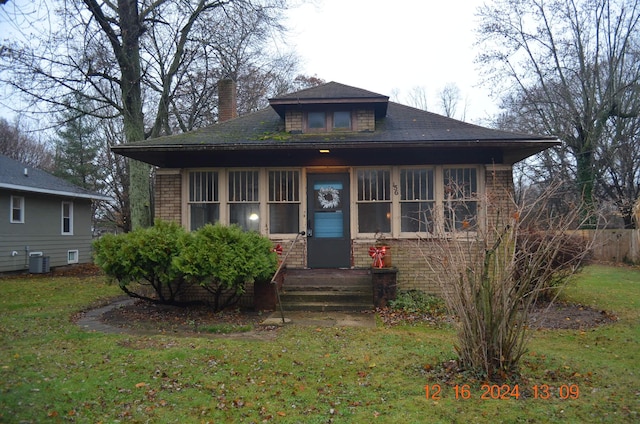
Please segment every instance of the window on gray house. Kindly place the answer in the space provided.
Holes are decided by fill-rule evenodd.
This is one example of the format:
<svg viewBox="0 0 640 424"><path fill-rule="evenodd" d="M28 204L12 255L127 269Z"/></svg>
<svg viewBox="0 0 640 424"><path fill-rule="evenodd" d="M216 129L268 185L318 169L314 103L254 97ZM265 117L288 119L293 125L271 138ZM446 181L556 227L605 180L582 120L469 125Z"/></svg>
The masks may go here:
<svg viewBox="0 0 640 424"><path fill-rule="evenodd" d="M220 208L218 188L218 173L211 171L195 171L189 173L189 201L188 201L190 217L190 230L196 230L208 223L214 224L219 221L220 213Z"/></svg>
<svg viewBox="0 0 640 424"><path fill-rule="evenodd" d="M25 206L24 197L18 196L11 196L10 201L10 223L24 223L24 210Z"/></svg>
<svg viewBox="0 0 640 424"><path fill-rule="evenodd" d="M67 235L73 235L73 202L62 202L62 234Z"/></svg>
<svg viewBox="0 0 640 424"><path fill-rule="evenodd" d="M279 170L275 171L269 171L269 232L273 234L286 233L296 233L300 231L299 222L300 198L300 181L299 171L295 170Z"/></svg>
<svg viewBox="0 0 640 424"><path fill-rule="evenodd" d="M391 203L390 174L390 170L358 170L357 175L357 197L358 233L388 233L391 229Z"/></svg>

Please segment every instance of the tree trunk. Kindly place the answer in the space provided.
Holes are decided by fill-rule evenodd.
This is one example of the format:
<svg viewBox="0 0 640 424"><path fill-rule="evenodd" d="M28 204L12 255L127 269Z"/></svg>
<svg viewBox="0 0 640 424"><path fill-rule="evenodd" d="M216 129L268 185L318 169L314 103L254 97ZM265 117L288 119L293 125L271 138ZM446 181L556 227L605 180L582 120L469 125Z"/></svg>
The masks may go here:
<svg viewBox="0 0 640 424"><path fill-rule="evenodd" d="M144 118L142 110L140 52L139 39L144 30L139 20L137 4L137 0L118 0L118 6L122 31L122 47L121 54L117 55L121 73L121 84L123 108L124 132L127 143L144 140ZM150 165L130 159L129 164L131 218L131 229L149 226L151 223L149 181L150 175Z"/></svg>

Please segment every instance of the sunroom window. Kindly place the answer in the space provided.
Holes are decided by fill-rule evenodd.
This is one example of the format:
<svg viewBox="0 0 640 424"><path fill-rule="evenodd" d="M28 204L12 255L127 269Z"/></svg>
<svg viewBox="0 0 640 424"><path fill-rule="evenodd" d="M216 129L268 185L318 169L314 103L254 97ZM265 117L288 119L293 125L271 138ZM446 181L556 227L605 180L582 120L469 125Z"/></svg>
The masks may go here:
<svg viewBox="0 0 640 424"><path fill-rule="evenodd" d="M245 230L259 231L260 227L259 176L259 171L233 171L228 173L229 224L237 224Z"/></svg>
<svg viewBox="0 0 640 424"><path fill-rule="evenodd" d="M273 234L284 233L296 233L300 231L299 222L300 198L300 173L296 170L277 170L273 171L269 171L269 194L268 198L269 206L269 232Z"/></svg>
<svg viewBox="0 0 640 424"><path fill-rule="evenodd" d="M400 200L401 216L401 232L434 232L434 212L435 198L434 169L402 169L400 172L400 180L401 196Z"/></svg>
<svg viewBox="0 0 640 424"><path fill-rule="evenodd" d="M218 188L218 173L210 171L197 171L189 173L189 202L190 224L191 230L195 230L209 223L213 224L219 221L220 217L220 208Z"/></svg>
<svg viewBox="0 0 640 424"><path fill-rule="evenodd" d="M387 233L391 231L391 205L390 174L390 170L358 170L357 175L357 190L358 232L363 233Z"/></svg>
<svg viewBox="0 0 640 424"><path fill-rule="evenodd" d="M445 231L449 232L475 229L477 224L478 203L477 194L478 188L477 173L476 168L444 168L444 213Z"/></svg>

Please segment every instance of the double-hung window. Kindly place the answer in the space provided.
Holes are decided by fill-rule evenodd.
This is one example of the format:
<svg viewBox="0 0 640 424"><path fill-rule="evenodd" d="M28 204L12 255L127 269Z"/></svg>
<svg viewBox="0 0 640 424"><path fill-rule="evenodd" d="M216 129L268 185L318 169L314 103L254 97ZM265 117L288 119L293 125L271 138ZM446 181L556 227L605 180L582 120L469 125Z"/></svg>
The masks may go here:
<svg viewBox="0 0 640 424"><path fill-rule="evenodd" d="M390 178L390 171L382 169L365 169L357 171L357 199L358 233L389 233L391 230L391 201Z"/></svg>
<svg viewBox="0 0 640 424"><path fill-rule="evenodd" d="M62 228L62 235L73 235L73 202L62 202L62 208L61 206L62 214L62 220L61 224Z"/></svg>
<svg viewBox="0 0 640 424"><path fill-rule="evenodd" d="M24 212L25 206L24 197L18 196L10 196L10 223L24 223Z"/></svg>
<svg viewBox="0 0 640 424"><path fill-rule="evenodd" d="M400 196L401 232L426 232L433 233L435 229L435 192L434 169L400 169Z"/></svg>
<svg viewBox="0 0 640 424"><path fill-rule="evenodd" d="M268 186L269 222L269 231L272 234L289 233L296 233L300 231L299 222L300 198L300 172L297 170L274 170L268 172L269 188Z"/></svg>
<svg viewBox="0 0 640 424"><path fill-rule="evenodd" d="M191 230L195 230L209 223L213 224L219 221L220 217L220 208L218 186L218 173L213 171L195 171L189 173L189 202L190 224Z"/></svg>
<svg viewBox="0 0 640 424"><path fill-rule="evenodd" d="M255 170L244 170L242 171L230 171L228 174L228 191L229 213L229 220L230 224L237 224L245 230L260 231L260 210L259 187L259 171Z"/></svg>
<svg viewBox="0 0 640 424"><path fill-rule="evenodd" d="M443 206L444 214L445 232L451 232L475 229L477 224L478 204L478 185L477 172L476 168L444 168L443 172L444 192Z"/></svg>

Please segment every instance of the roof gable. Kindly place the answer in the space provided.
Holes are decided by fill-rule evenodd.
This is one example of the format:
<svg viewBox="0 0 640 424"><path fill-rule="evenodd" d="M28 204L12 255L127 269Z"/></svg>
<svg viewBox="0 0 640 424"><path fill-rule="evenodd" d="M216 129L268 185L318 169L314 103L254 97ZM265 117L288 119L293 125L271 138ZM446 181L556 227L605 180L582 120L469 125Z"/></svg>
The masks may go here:
<svg viewBox="0 0 640 424"><path fill-rule="evenodd" d="M296 92L283 95L269 99L270 106L284 119L286 109L293 107L301 107L313 105L349 105L354 107L363 106L371 107L375 110L376 118L384 117L386 114L389 97L366 90L350 86L335 82L330 82L318 86L305 89Z"/></svg>

